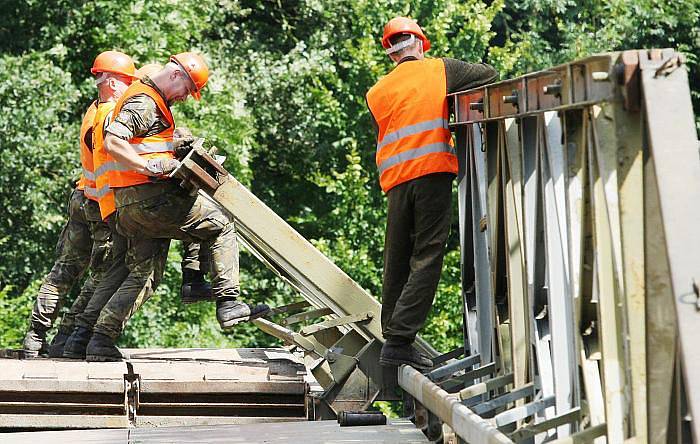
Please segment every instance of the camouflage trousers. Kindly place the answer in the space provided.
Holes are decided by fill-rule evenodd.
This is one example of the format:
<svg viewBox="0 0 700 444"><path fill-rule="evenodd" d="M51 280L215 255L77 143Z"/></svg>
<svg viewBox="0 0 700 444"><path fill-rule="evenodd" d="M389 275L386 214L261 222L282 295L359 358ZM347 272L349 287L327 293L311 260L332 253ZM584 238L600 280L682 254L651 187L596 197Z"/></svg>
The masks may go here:
<svg viewBox="0 0 700 444"><path fill-rule="evenodd" d="M75 325L93 330L104 307L111 298L122 285L131 272L127 265L128 239L116 230L116 214L111 214L106 221L110 229L113 241L112 246L112 253L113 259L110 268L106 270L92 297L82 311L75 316ZM208 261L206 253L200 250L200 244L183 242L183 250L182 269L189 269L195 271L208 271ZM129 289L130 293L138 290L137 301L142 301L146 298L146 294L155 290L157 283L146 279L142 288L137 288L142 280L133 280L126 285L133 285ZM153 251L149 249L154 246L144 244L134 251L129 259L130 263L136 263L143 259L138 256L145 256L149 258ZM154 268L162 273L167 257L167 246L164 252L160 251L155 256Z"/></svg>
<svg viewBox="0 0 700 444"><path fill-rule="evenodd" d="M104 272L101 280L95 289L91 299L83 306L81 311L76 313L74 322L75 326L84 327L92 330L99 316L102 309L117 290L129 273L125 262L127 249L127 239L116 231L116 216L113 214L107 218L106 222L109 228L112 239L112 260L108 269Z"/></svg>
<svg viewBox="0 0 700 444"><path fill-rule="evenodd" d="M64 301L71 288L78 282L89 266L91 271L73 305L60 324L59 330L69 334L73 328L75 316L83 310L90 300L104 273L111 264L111 236L109 228L101 219L97 202L87 199L82 191L75 189L71 195L68 208L68 220L61 233L56 248L56 260L51 270L44 279L37 295L30 319L30 328L36 331L46 331L52 326Z"/></svg>
<svg viewBox="0 0 700 444"><path fill-rule="evenodd" d="M200 257L206 257L212 281L212 291L217 298L226 297L239 298L239 277L238 249L233 221L214 203L203 197L190 195L172 181L114 189L117 208L117 228L128 240L126 263L129 273L119 288L102 309L94 330L116 339L121 333L128 320L153 293L162 279L171 238L190 243L200 244Z"/></svg>

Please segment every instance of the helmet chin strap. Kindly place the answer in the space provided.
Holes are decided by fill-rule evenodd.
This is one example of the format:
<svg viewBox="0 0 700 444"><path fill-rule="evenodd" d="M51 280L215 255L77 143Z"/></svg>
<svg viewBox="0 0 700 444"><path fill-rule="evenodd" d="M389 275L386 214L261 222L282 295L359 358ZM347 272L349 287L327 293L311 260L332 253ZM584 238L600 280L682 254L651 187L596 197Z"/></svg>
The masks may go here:
<svg viewBox="0 0 700 444"><path fill-rule="evenodd" d="M407 47L411 46L415 43L416 39L415 35L411 34L409 38L396 44L391 46L385 50L386 54L390 55L402 50Z"/></svg>

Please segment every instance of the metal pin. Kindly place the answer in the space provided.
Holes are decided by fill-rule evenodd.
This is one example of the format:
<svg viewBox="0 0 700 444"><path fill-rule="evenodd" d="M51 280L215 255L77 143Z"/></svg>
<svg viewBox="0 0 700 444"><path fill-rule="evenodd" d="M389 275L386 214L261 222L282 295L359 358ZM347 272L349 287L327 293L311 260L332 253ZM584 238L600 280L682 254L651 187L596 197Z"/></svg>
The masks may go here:
<svg viewBox="0 0 700 444"><path fill-rule="evenodd" d="M503 103L507 103L512 104L517 106L518 104L518 91L513 89L511 95L504 96L503 99Z"/></svg>
<svg viewBox="0 0 700 444"><path fill-rule="evenodd" d="M470 103L469 108L471 110L482 112L483 112L483 98L475 102Z"/></svg>
<svg viewBox="0 0 700 444"><path fill-rule="evenodd" d="M559 96L561 93L561 83L557 83L553 84L547 85L543 87L543 93L547 95L552 95Z"/></svg>

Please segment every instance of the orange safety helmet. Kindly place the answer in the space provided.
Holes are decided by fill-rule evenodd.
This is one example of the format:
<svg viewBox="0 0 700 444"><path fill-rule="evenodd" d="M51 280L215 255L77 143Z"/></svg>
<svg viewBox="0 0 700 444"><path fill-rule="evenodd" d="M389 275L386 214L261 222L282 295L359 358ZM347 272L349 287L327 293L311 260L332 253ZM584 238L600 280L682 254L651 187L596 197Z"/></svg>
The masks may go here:
<svg viewBox="0 0 700 444"><path fill-rule="evenodd" d="M150 76L149 77L163 69L163 66L157 63L151 63L144 65L140 68L134 73L134 77L138 79L142 79L146 76Z"/></svg>
<svg viewBox="0 0 700 444"><path fill-rule="evenodd" d="M104 72L119 74L130 77L134 77L135 68L133 60L127 55L118 51L107 51L100 53L95 59L90 72L94 75Z"/></svg>
<svg viewBox="0 0 700 444"><path fill-rule="evenodd" d="M419 38L423 43L423 51L426 52L430 49L431 45L429 39L424 34L422 30L415 20L405 17L396 17L392 19L385 25L382 40L382 46L386 49L390 48L391 46L389 39L396 34L412 34Z"/></svg>
<svg viewBox="0 0 700 444"><path fill-rule="evenodd" d="M192 92L192 96L197 100L200 100L201 96L201 91L207 83L209 75L208 68L203 58L199 54L192 52L185 52L170 56L170 61L176 63L182 67L188 75L190 79L195 85L196 91Z"/></svg>

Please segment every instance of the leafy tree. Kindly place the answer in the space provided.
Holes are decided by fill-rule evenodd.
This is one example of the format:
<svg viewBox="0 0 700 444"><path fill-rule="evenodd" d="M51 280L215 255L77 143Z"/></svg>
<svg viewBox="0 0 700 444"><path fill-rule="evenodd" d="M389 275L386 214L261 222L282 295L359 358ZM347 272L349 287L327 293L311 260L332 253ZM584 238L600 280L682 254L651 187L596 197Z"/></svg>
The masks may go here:
<svg viewBox="0 0 700 444"><path fill-rule="evenodd" d="M52 53L36 52L21 56L3 55L0 59L0 71L5 80L0 83L0 108L7 111L0 114L1 147L0 152L0 194L3 210L0 214L0 289L10 286L17 291L5 294L19 294L33 281L35 270L45 269L47 256L51 255L60 229L63 225L68 198L78 176L79 165L77 145L79 120L73 117L72 109L80 99L70 74L58 67Z"/></svg>
<svg viewBox="0 0 700 444"><path fill-rule="evenodd" d="M364 98L367 89L392 68L379 43L384 23L397 14L416 18L434 43L429 55L491 62L505 78L598 52L643 47L676 47L687 53L696 108L700 107L698 57L700 45L700 0L659 1L655 0L390 0L383 2L363 0L198 0L106 1L20 0L2 2L0 21L0 153L0 193L4 211L0 217L0 346L19 346L38 283L53 262L53 247L65 219L65 203L79 171L77 138L81 115L96 93L88 70L94 57L103 50L118 49L132 55L138 64L167 61L169 54L192 49L203 52L213 72L202 101L176 105L175 119L220 148L227 156L226 167L373 295L380 295L385 207L374 162L375 137ZM219 332L212 303L184 307L179 301L179 250L172 248L163 285L130 322L121 344L129 346L248 346L278 343L247 325L227 334ZM461 312L457 229L453 229L435 305L423 335L443 351L461 342ZM243 298L279 305L300 298L243 251L241 259Z"/></svg>

